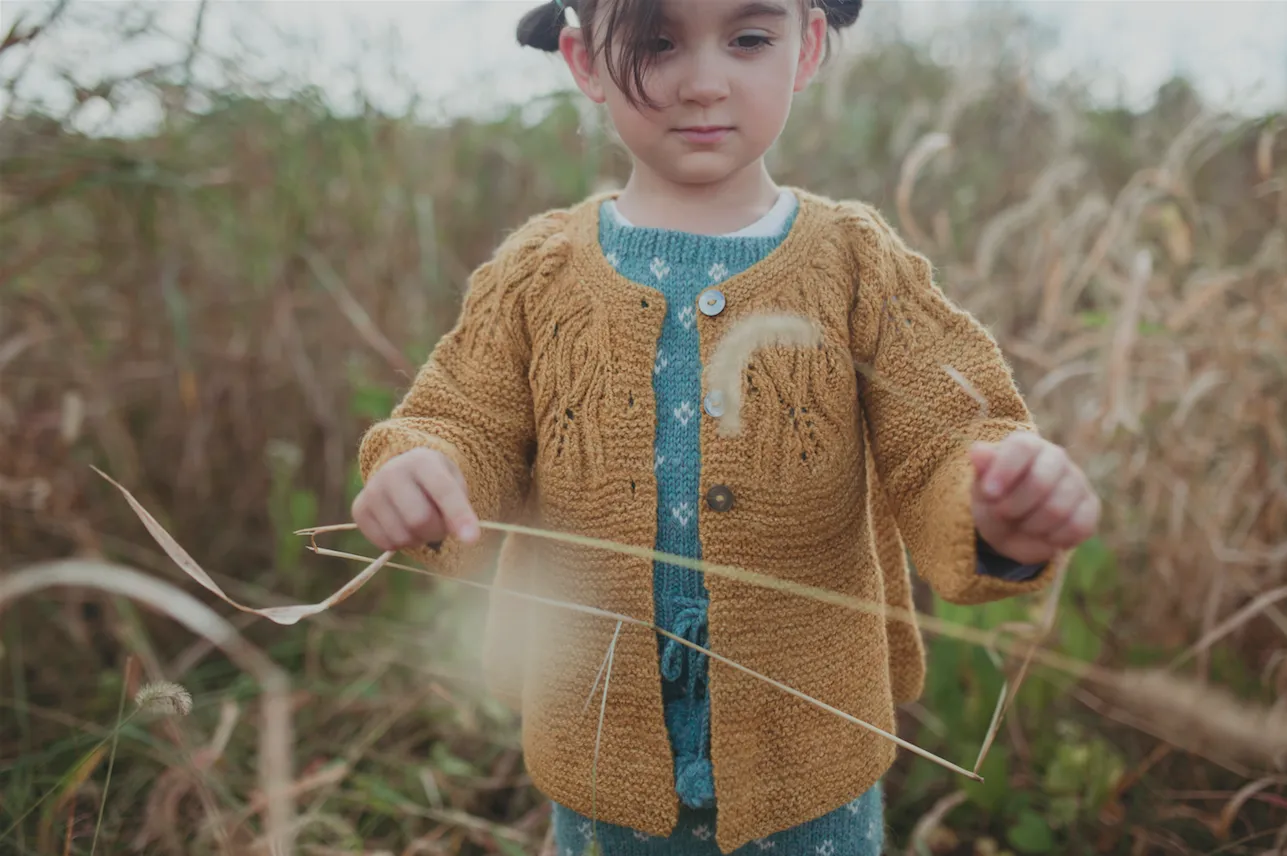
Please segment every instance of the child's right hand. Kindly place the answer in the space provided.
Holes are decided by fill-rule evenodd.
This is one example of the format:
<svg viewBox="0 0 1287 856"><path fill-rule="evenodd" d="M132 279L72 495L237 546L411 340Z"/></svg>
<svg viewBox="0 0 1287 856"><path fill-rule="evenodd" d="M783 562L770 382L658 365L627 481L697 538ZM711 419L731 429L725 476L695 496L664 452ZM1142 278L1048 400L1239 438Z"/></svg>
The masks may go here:
<svg viewBox="0 0 1287 856"><path fill-rule="evenodd" d="M449 534L466 543L474 543L480 536L479 522L469 502L464 476L453 460L436 450L418 448L393 457L374 473L352 504L352 517L363 535L380 549L386 551L425 546L440 542Z"/></svg>

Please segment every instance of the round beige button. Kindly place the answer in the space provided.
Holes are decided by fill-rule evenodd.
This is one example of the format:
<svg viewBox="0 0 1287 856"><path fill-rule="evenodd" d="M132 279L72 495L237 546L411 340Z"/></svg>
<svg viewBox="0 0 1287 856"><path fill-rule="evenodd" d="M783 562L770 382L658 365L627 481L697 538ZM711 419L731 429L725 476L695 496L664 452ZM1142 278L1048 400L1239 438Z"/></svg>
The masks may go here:
<svg viewBox="0 0 1287 856"><path fill-rule="evenodd" d="M698 308L705 316L714 316L720 314L726 306L726 298L722 291L712 288L702 292L699 296L698 301Z"/></svg>
<svg viewBox="0 0 1287 856"><path fill-rule="evenodd" d="M704 399L703 406L705 411L709 416L717 418L721 417L725 414L724 396L721 390L713 390L706 395Z"/></svg>

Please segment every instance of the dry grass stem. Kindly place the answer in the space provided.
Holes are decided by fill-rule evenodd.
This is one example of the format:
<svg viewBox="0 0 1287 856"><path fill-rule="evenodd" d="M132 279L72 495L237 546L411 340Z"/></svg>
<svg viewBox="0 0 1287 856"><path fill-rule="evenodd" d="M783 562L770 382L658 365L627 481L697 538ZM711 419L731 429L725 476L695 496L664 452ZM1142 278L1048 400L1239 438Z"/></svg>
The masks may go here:
<svg viewBox="0 0 1287 856"><path fill-rule="evenodd" d="M1264 777L1249 783L1238 790L1221 811L1219 824L1215 831L1218 837L1226 840L1231 833L1233 824L1242 808L1248 801L1267 788L1272 787L1280 787L1287 783L1287 778L1278 776L1274 777Z"/></svg>
<svg viewBox="0 0 1287 856"><path fill-rule="evenodd" d="M395 553L389 551L373 562L356 577L323 601L315 604L279 607L253 608L243 605L229 597L200 566L165 530L145 508L121 485L94 467L97 473L119 490L152 536L178 566L193 579L227 603L239 610L264 617L283 625L292 625L306 617L316 615L345 600L364 586Z"/></svg>
<svg viewBox="0 0 1287 856"><path fill-rule="evenodd" d="M1261 706L1236 697L1223 688L1159 670L1131 670L1118 675L1112 702L1148 723L1152 732L1189 751L1205 755L1225 756L1235 760L1260 763L1281 770L1287 763L1287 710Z"/></svg>
<svg viewBox="0 0 1287 856"><path fill-rule="evenodd" d="M981 780L979 776L875 726L706 648L644 620L598 608L544 597L475 581L438 574L422 568L390 562L387 567L403 570L502 595L526 600L548 606L571 610L648 629L770 685L836 716L880 735L909 751L972 780ZM372 561L369 557L313 546L312 551L319 555L365 562Z"/></svg>
<svg viewBox="0 0 1287 856"><path fill-rule="evenodd" d="M930 244L929 238L917 222L913 214L911 202L917 179L925 165L937 154L951 148L952 142L950 135L942 132L932 132L923 136L915 143L902 163L895 199L900 222L912 246L924 247Z"/></svg>
<svg viewBox="0 0 1287 856"><path fill-rule="evenodd" d="M213 830L223 854L233 853L234 849L219 813L204 789L198 787L199 777L208 776L216 763L222 759L231 739L240 715L240 707L234 702L226 698L221 702L219 722L208 743L193 753L189 765L178 764L165 769L152 783L144 805L142 822L130 845L137 851L146 850L153 841L164 840L170 852L182 851L182 842L178 840L178 830L182 827L179 815L181 801L196 787L205 807L207 826Z"/></svg>
<svg viewBox="0 0 1287 856"><path fill-rule="evenodd" d="M515 524L481 521L480 528L590 547L674 565L743 582L906 623L934 633L983 647L996 645L1000 641L997 634L943 620L933 615L904 609L823 588L797 583L733 566L719 564L607 540ZM1038 648L1033 654L1034 659L1046 666L1086 679L1111 681L1111 673L1101 671L1090 664ZM370 557L317 549L318 553L366 562L371 561ZM328 531L353 530L355 524L340 524L325 527ZM388 567L427 573L424 569L389 562ZM617 614L586 607L591 613L615 619ZM311 535L315 530L303 529L296 534ZM1047 601L1046 610L1053 610L1058 604ZM1002 647L1011 648L1015 643L1005 642ZM552 605L564 605L561 601Z"/></svg>
<svg viewBox="0 0 1287 856"><path fill-rule="evenodd" d="M342 279L321 254L311 247L304 249L303 256L317 280L334 298L344 316L367 344L386 361L390 368L407 376L413 375L416 369L380 330L357 299L345 285Z"/></svg>
<svg viewBox="0 0 1287 856"><path fill-rule="evenodd" d="M95 853L101 830L106 809L107 799L119 743L119 735L124 722L124 711L128 685L128 680L122 680L115 725L112 731L108 765L102 793L100 797L98 814L91 843L90 856ZM65 852L69 854L72 837L72 831L74 825L74 819L68 823ZM127 661L126 676L130 673L133 660Z"/></svg>
<svg viewBox="0 0 1287 856"><path fill-rule="evenodd" d="M1176 670L1188 660L1197 655L1208 650L1221 639L1225 638L1273 605L1287 597L1287 585L1261 594L1218 625L1214 627L1193 645L1171 661L1168 668Z"/></svg>
<svg viewBox="0 0 1287 856"><path fill-rule="evenodd" d="M1012 207L997 214L983 228L975 253L975 275L981 279L986 279L992 275L1001 246L1009 236L1021 232L1032 224L1050 207L1052 200L1061 189L1078 180L1086 170L1086 163L1078 158L1051 166L1038 177L1028 198Z"/></svg>
<svg viewBox="0 0 1287 856"><path fill-rule="evenodd" d="M602 735L615 650L623 625L623 621L617 621L613 635L607 651L605 663L606 669L603 674L603 690L597 727L591 774L591 808L592 842L597 843L597 777Z"/></svg>
<svg viewBox="0 0 1287 856"><path fill-rule="evenodd" d="M965 802L968 796L964 791L955 791L940 799L931 810L920 818L912 831L906 854L910 856L928 856L932 852L929 843L929 838L941 825L948 814Z"/></svg>
<svg viewBox="0 0 1287 856"><path fill-rule="evenodd" d="M1120 426L1137 433L1141 426L1138 412L1132 405L1129 386L1132 355L1139 333L1139 321L1145 293L1153 271L1152 256L1146 251L1140 250L1135 256L1113 337L1108 371L1103 432L1110 433Z"/></svg>
<svg viewBox="0 0 1287 856"><path fill-rule="evenodd" d="M991 723L983 741L974 769L978 773L985 760L1006 715L1016 699L1039 647L1049 636L1054 629L1062 592L1067 575L1069 565L1065 564L1060 570L1044 600L1041 619L1024 652L1022 660L1013 681L1013 690L1010 681L1004 682Z"/></svg>
<svg viewBox="0 0 1287 856"><path fill-rule="evenodd" d="M609 660L614 649L611 645L605 655L604 659L588 694L582 712L583 714L588 710L591 703L605 672L609 667ZM614 646L616 635L614 632ZM619 632L620 626L616 632Z"/></svg>
<svg viewBox="0 0 1287 856"><path fill-rule="evenodd" d="M967 377L954 367L950 365L942 365L943 370L972 398L979 404L980 410L978 418L983 421L989 417L989 405L987 400L977 389Z"/></svg>

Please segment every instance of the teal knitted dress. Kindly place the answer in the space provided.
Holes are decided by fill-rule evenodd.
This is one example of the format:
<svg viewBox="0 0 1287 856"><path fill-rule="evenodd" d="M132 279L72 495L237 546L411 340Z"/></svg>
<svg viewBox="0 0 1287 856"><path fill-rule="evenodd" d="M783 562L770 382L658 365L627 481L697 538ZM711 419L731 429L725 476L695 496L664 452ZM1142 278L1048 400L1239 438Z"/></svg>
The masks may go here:
<svg viewBox="0 0 1287 856"><path fill-rule="evenodd" d="M784 190L775 206L761 221L731 236L710 236L629 225L608 201L601 212L599 240L606 258L624 277L661 291L668 303L653 370L656 405L655 468L658 481L657 551L701 559L697 522L700 494L700 421L721 414L720 401L703 401L696 314L712 304L697 300L703 292L760 261L778 246L793 224L798 199ZM634 830L592 820L555 803L553 819L558 856L583 856L594 833L603 856L719 856L714 834L717 822L710 754L710 708L707 693L707 657L659 635L659 653L666 724L674 752L675 788L680 800L679 824L666 840ZM883 791L879 782L864 795L825 816L745 845L735 854L789 854L795 856L877 856L882 852L884 833ZM656 562L653 582L655 617L657 625L700 646L707 647L707 592L700 572ZM980 540L978 572L1022 580L1039 572L1042 566L1024 566L995 554Z"/></svg>
<svg viewBox="0 0 1287 856"><path fill-rule="evenodd" d="M718 402L703 402L696 316L699 293L761 261L779 244L794 220L797 199L786 191L762 221L732 236L709 236L630 226L608 203L601 214L600 241L606 258L626 277L662 292L668 304L654 367L654 386L657 414L655 469L658 480L657 550L694 558L702 557L697 527L700 492L700 421L718 413ZM588 846L593 827L603 856L637 856L669 854L680 856L720 856L715 841L716 814L710 756L710 728L706 657L669 639L658 637L666 721L675 755L676 790L681 800L679 824L667 840L601 822L593 826L589 819L557 804L553 811L558 856L581 856ZM823 856L873 856L881 851L883 825L880 789L876 787L863 797L826 817L740 848L737 853L819 854ZM702 646L707 646L706 613L708 597L701 573L659 562L654 565L654 606L657 625Z"/></svg>

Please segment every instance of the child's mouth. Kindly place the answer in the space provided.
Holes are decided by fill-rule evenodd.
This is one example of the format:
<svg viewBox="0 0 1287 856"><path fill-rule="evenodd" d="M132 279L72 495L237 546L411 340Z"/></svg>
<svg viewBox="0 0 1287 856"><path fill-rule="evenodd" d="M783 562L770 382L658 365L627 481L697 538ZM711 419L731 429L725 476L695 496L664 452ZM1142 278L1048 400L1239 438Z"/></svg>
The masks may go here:
<svg viewBox="0 0 1287 856"><path fill-rule="evenodd" d="M695 126L677 129L678 133L686 140L691 143L703 145L709 145L719 143L731 133L733 129L727 126Z"/></svg>

